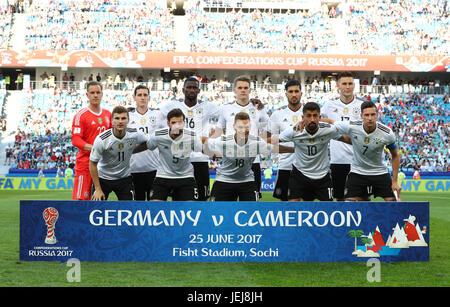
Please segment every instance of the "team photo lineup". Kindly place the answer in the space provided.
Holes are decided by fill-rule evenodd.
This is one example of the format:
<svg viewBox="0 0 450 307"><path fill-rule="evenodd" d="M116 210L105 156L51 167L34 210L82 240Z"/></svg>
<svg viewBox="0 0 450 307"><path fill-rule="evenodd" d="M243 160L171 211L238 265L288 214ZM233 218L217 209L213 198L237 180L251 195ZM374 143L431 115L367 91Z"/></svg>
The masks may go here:
<svg viewBox="0 0 450 307"><path fill-rule="evenodd" d="M0 243L0 286L156 287L154 298L165 304L208 303L253 303L280 304L283 298L297 298L299 287L450 286L450 247L448 243L450 171L450 7L445 0L0 0L0 220L0 232L5 235Z"/></svg>
<svg viewBox="0 0 450 307"><path fill-rule="evenodd" d="M130 110L121 106L115 107L111 113L101 106L103 89L102 84L95 81L87 83L85 91L90 104L78 112L73 119L72 142L79 150L76 161L73 199L84 200L106 200L111 192L115 193L119 200L153 200L166 201L170 195L174 201L258 201L261 196L261 175L260 157L266 157L273 153L280 154L280 171L278 175L273 196L283 201L329 201L336 200L368 201L371 195L393 202L399 198L401 188L398 183L399 157L395 136L391 129L377 120L377 107L372 101L364 101L354 95L354 78L351 72L342 72L337 79L340 97L325 103L322 110L317 102L309 101L303 105L300 101L302 95L300 82L294 79L288 81L285 85L285 94L289 105L276 111L269 117L264 109L264 103L258 99L251 99L251 79L245 76L237 77L233 83L233 90L237 101L219 107L212 103L199 101L200 83L195 77L189 77L184 82L183 88L184 100L169 102L157 109L149 109L150 89L144 85L137 85L132 95L137 105ZM222 160L211 190L208 162L211 157L220 157ZM392 179L384 160L385 146L389 152L392 162ZM218 119L218 127L211 128L210 121L213 117Z"/></svg>

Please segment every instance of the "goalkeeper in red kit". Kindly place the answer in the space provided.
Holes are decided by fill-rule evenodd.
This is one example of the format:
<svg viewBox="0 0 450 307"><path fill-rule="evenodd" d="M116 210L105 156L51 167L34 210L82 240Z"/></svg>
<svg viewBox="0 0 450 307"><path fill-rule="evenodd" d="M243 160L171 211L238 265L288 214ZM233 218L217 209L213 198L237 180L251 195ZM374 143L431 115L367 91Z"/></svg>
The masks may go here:
<svg viewBox="0 0 450 307"><path fill-rule="evenodd" d="M89 166L90 153L95 139L98 135L108 129L112 128L111 112L101 107L101 102L103 94L102 87L100 83L94 81L88 83L86 88L87 92L86 94L90 104L77 112L73 119L72 126L72 136L71 138L73 146L77 147L79 151L76 157L75 168L75 179L73 189L72 199L77 200L90 200L92 195L92 190L93 182L90 175Z"/></svg>

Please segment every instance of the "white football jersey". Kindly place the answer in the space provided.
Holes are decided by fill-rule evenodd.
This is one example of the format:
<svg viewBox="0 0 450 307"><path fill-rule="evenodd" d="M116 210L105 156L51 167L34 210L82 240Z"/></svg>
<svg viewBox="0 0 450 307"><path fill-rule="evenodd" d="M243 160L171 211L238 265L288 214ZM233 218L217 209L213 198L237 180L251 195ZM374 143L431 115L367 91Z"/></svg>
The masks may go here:
<svg viewBox="0 0 450 307"><path fill-rule="evenodd" d="M351 166L351 172L357 173L363 175L380 175L388 172L388 168L384 161L384 146L395 146L396 137L392 130L388 127L378 122L377 127L372 133L368 134L364 129L362 120L358 121L342 122L336 122L335 126L342 134L346 134L350 136L352 140L354 154Z"/></svg>
<svg viewBox="0 0 450 307"><path fill-rule="evenodd" d="M141 131L147 136L151 135L156 129L162 128L167 126L165 121L161 121L160 111L156 110L148 109L145 114L141 114L135 110L129 112L130 120L128 126L130 128L135 128L140 131ZM148 150L138 153L132 155L130 163L131 173L137 173L148 172L156 170L159 163L159 157L158 150L156 149L152 151Z"/></svg>
<svg viewBox="0 0 450 307"><path fill-rule="evenodd" d="M276 111L270 116L268 124L268 131L273 135L279 135L285 130L291 128L302 119L302 114L303 106L301 106L299 110L295 112L291 110L287 107L280 109ZM291 170L293 162L295 158L294 153L285 153L283 154L279 154L279 163L278 168L281 170ZM283 145L291 147L295 145L291 142L289 142Z"/></svg>
<svg viewBox="0 0 450 307"><path fill-rule="evenodd" d="M343 103L340 98L335 99L327 102L323 105L321 109L321 113L322 117L331 119L337 122L345 122L361 120L360 114L361 112L361 105L364 101L355 96L354 100L348 104ZM330 143L330 164L351 164L353 155L352 145L344 143L339 141L331 140Z"/></svg>
<svg viewBox="0 0 450 307"><path fill-rule="evenodd" d="M251 168L255 158L259 155L267 156L271 153L273 146L260 138L249 134L246 144L242 146L238 145L235 140L234 135L228 135L213 139L208 139L208 146L211 151L220 153L222 156L222 162L218 168L216 174L216 180L222 182L237 183L254 181L254 174Z"/></svg>
<svg viewBox="0 0 450 307"><path fill-rule="evenodd" d="M157 169L156 177L172 179L194 177L193 166L192 167L190 156L193 151L202 152L202 143L200 137L199 138L193 130L183 129L183 134L178 139L174 140L169 135L169 127L156 130L149 138L147 142L147 148L151 150L158 148L159 152L160 162Z"/></svg>
<svg viewBox="0 0 450 307"><path fill-rule="evenodd" d="M97 162L98 172L100 178L108 180L116 180L130 176L130 160L132 156L134 148L138 145L147 141L148 137L144 133L133 128L127 128L125 136L121 139L116 138L113 132L113 128L112 128L96 136L90 156L90 161Z"/></svg>
<svg viewBox="0 0 450 307"><path fill-rule="evenodd" d="M341 135L334 126L327 123L319 122L319 130L313 135L309 134L305 128L302 132L296 131L292 128L289 128L283 131L279 137L281 142L293 142L295 146L295 158L293 164L299 171L309 178L314 179L322 179L329 171L329 161L328 148L330 140L334 139L335 140L339 139Z"/></svg>
<svg viewBox="0 0 450 307"><path fill-rule="evenodd" d="M161 113L167 122L166 117L170 110L177 108L181 109L185 116L185 128L195 131L198 136L209 136L209 132L211 127L210 122L211 118L218 117L219 107L214 104L210 102L199 102L191 108L187 106L184 101L174 100L163 105L160 109ZM191 162L209 162L209 158L207 155L197 152L192 152L191 157Z"/></svg>
<svg viewBox="0 0 450 307"><path fill-rule="evenodd" d="M234 103L223 105L220 110L218 125L221 128L226 130L225 134L230 134L235 131L233 127L234 123L236 114L243 111L249 115L250 119L251 128L250 129L250 134L255 136L259 136L259 129L267 129L267 123L269 119L268 115L264 109L258 110L250 101L246 106L242 106L235 102ZM259 157L257 157L253 163L259 163Z"/></svg>

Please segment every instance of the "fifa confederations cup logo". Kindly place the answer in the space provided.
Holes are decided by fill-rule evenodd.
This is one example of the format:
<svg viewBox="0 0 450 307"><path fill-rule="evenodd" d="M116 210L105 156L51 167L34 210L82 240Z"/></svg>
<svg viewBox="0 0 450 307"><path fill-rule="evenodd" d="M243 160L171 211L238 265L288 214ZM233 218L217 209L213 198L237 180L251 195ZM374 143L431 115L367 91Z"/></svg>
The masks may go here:
<svg viewBox="0 0 450 307"><path fill-rule="evenodd" d="M58 210L52 207L47 207L43 212L43 219L44 219L47 226L47 234L45 239L45 243L48 244L55 244L57 241L55 235L55 225L58 219L59 215Z"/></svg>

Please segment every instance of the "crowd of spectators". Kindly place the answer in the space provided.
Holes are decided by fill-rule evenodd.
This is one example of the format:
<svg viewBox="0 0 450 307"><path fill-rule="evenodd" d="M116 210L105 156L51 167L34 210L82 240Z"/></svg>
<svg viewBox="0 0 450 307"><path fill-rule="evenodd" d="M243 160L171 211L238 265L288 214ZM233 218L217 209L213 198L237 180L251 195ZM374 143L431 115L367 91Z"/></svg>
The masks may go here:
<svg viewBox="0 0 450 307"><path fill-rule="evenodd" d="M153 0L149 1L145 0L57 0L53 1L41 0L34 0L27 10L26 39L25 44L29 50L96 50L119 51L175 51L173 20L170 11L166 6L165 1Z"/></svg>
<svg viewBox="0 0 450 307"><path fill-rule="evenodd" d="M11 12L11 8L8 6L3 2L4 1L0 2L0 50L3 49L7 49L9 40L11 24L11 19L12 15Z"/></svg>
<svg viewBox="0 0 450 307"><path fill-rule="evenodd" d="M7 122L6 117L7 119L6 112L6 90L0 88L0 138L6 130L7 126Z"/></svg>
<svg viewBox="0 0 450 307"><path fill-rule="evenodd" d="M29 170L34 169L38 170L47 169L59 169L74 168L76 153L76 148L71 145L70 133L66 131L62 134L49 131L42 135L20 130L16 134L14 143L7 146L5 150L6 154L10 158L5 160L5 164L11 166L9 168Z"/></svg>
<svg viewBox="0 0 450 307"><path fill-rule="evenodd" d="M423 171L428 171L445 172L450 171L449 145L450 127L449 123L450 115L450 103L448 94L440 98L429 95L422 95L413 94L402 96L388 96L380 95L377 100L381 116L381 120L390 126L396 134L399 140L401 158L399 167L403 170L417 169Z"/></svg>
<svg viewBox="0 0 450 307"><path fill-rule="evenodd" d="M269 12L257 10L250 13L245 13L241 10L234 10L228 13L212 13L193 7L185 11L189 22L189 33L190 51L195 52L226 52L259 53L280 53L333 54L337 52L337 44L330 17L306 11L300 11L296 13L276 14Z"/></svg>
<svg viewBox="0 0 450 307"><path fill-rule="evenodd" d="M313 9L291 10L281 14L278 10L256 9L248 12L237 8L227 12L212 12L203 8L201 0L185 1L188 37L176 37L173 13L174 8L164 0L16 0L0 4L0 49L8 47L12 13L23 13L27 15L25 29L25 48L31 50L95 50L118 51L176 51L178 39L187 40L188 49L193 52L286 53L321 54L336 54L345 44L347 36L351 44L353 54L384 55L446 55L450 49L448 1L432 0L377 1L367 0L355 0L343 2L337 5L323 5ZM342 20L345 28L337 28L336 18Z"/></svg>
<svg viewBox="0 0 450 307"><path fill-rule="evenodd" d="M87 99L83 91L54 89L28 91L20 117L24 118L20 123L15 143L9 147L12 153L11 158L11 167L36 169L66 167L73 163L77 149L71 145L70 133L73 116L81 108L87 104ZM371 97L366 95L364 99L371 99L377 103L381 116L380 120L392 128L398 137L401 156L401 170L405 171L415 169L419 169L423 171L449 171L450 166L449 151L449 141L450 127L448 123L450 116L450 103L448 95L440 96L410 94L404 95L387 95L382 94ZM261 87L253 92L252 96L260 98L265 104L265 108L269 115L275 110L287 105L284 91L268 89ZM117 105L128 107L134 107L134 102L132 98L132 91L123 91L105 90L102 105L110 110ZM235 99L233 92L215 90L200 92L199 97L200 101L210 101L219 105L231 102ZM170 91L151 91L150 107L157 109L163 104L183 97L182 92ZM328 100L337 97L337 92L333 91L322 93L312 91L304 94L302 98L303 102L310 101L316 101L321 105ZM276 156L264 162L276 169L277 163ZM212 125L217 124L217 119L212 118ZM217 166L217 162L211 161L211 167Z"/></svg>
<svg viewBox="0 0 450 307"><path fill-rule="evenodd" d="M348 29L348 35L352 43L354 54L366 54L383 55L387 54L398 55L404 54L411 55L446 55L450 49L450 39L448 32L450 21L447 5L448 1L434 0L414 0L388 1L354 0L350 6L351 14L346 14L344 18Z"/></svg>

